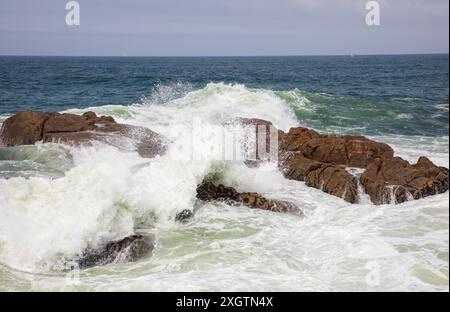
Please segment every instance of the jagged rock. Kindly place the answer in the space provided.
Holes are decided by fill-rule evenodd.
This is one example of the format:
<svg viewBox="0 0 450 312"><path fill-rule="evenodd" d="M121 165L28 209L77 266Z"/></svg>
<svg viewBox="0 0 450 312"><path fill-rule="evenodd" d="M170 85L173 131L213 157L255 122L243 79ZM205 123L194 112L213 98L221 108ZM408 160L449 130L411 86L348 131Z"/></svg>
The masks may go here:
<svg viewBox="0 0 450 312"><path fill-rule="evenodd" d="M190 210L186 209L176 214L175 220L181 223L185 223L190 219L193 217L193 212Z"/></svg>
<svg viewBox="0 0 450 312"><path fill-rule="evenodd" d="M377 204L392 203L401 203L411 199L417 199L445 192L449 190L449 170L443 167L439 167L434 164L426 157L420 157L417 163L413 165L398 157L393 158L379 158L367 167L366 171L362 174L360 179L361 183L373 202Z"/></svg>
<svg viewBox="0 0 450 312"><path fill-rule="evenodd" d="M358 202L358 178L347 171L346 167L368 168L360 178L365 190L376 204L394 201L398 203L431 195L448 191L448 168L438 168L423 156L416 165L411 165L405 161L394 158L394 151L389 145L371 140L362 136L335 136L323 135L311 129L297 127L291 128L288 134L278 129L278 151L279 167L286 178L305 182L306 185L320 189L327 193L343 198L352 203ZM246 125L259 125L272 126L272 122L259 119L237 118L230 123ZM247 165L252 167L259 166L261 159L254 161L246 161ZM270 141L266 140L266 150Z"/></svg>
<svg viewBox="0 0 450 312"><path fill-rule="evenodd" d="M80 269L88 268L100 265L106 265L112 263L124 263L136 261L139 259L152 253L154 246L154 241L153 237L145 237L141 235L133 235L116 242L112 242L108 244L101 250L85 252L87 253L77 261Z"/></svg>
<svg viewBox="0 0 450 312"><path fill-rule="evenodd" d="M103 116L99 117L93 112L87 112L82 115L51 113L46 113L30 111L20 112L9 118L4 122L0 136L1 140L5 146L29 145L40 141L73 144L77 145L97 141L113 145L119 148L123 148L120 141L115 138L119 137L126 138L131 140L134 149L143 157L154 157L165 152L167 143L166 139L160 135L146 128L116 123L112 117L108 116Z"/></svg>
<svg viewBox="0 0 450 312"><path fill-rule="evenodd" d="M356 203L358 199L358 195L357 178L345 170L342 166L324 163L309 159L298 153L290 152L280 163L280 168L286 178L299 181L304 181L307 186L313 187L321 190L329 194L342 198L351 203Z"/></svg>
<svg viewBox="0 0 450 312"><path fill-rule="evenodd" d="M308 141L312 139L321 138L322 136L317 132L313 130L305 128L299 127L291 128L288 133L284 133L283 131L279 131L279 149L281 154L287 151L300 151L301 147Z"/></svg>
<svg viewBox="0 0 450 312"><path fill-rule="evenodd" d="M220 200L229 202L242 204L250 208L268 210L275 212L293 213L302 214L301 210L293 204L281 201L268 199L256 193L240 193L235 189L231 187L226 187L222 185L215 186L212 182L203 182L197 189L197 198L204 201L211 201Z"/></svg>
<svg viewBox="0 0 450 312"><path fill-rule="evenodd" d="M287 134L280 133L279 145L280 153L288 151L296 151L301 153L306 157L310 159L326 163L330 163L355 167L364 168L377 158L382 157L393 157L393 151L391 147L386 144L374 141L362 136L343 136L339 137L322 135L312 130L304 128L292 128Z"/></svg>

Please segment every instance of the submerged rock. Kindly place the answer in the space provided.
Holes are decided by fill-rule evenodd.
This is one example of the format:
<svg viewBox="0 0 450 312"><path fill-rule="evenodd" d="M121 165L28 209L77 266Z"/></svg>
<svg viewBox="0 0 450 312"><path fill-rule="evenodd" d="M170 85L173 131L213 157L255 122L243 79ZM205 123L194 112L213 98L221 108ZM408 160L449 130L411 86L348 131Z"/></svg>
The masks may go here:
<svg viewBox="0 0 450 312"><path fill-rule="evenodd" d="M277 200L268 199L256 193L240 193L235 189L231 187L227 187L221 184L217 186L210 182L204 181L197 189L197 198L204 201L213 201L217 200L224 201L234 204L241 204L253 209L260 209L278 212L302 214L302 211L297 207L291 203Z"/></svg>
<svg viewBox="0 0 450 312"><path fill-rule="evenodd" d="M164 137L146 128L116 123L112 117L108 116L103 116L99 117L93 112L88 112L81 115L70 114L48 113L29 111L20 112L9 118L4 123L0 135L0 139L3 145L8 146L29 145L34 144L39 141L48 142L72 144L78 145L98 141L122 148L123 143L116 139L125 138L131 140L134 149L143 157L152 158L165 152L167 141Z"/></svg>
<svg viewBox="0 0 450 312"><path fill-rule="evenodd" d="M182 223L186 223L188 220L192 218L194 214L193 213L191 210L186 209L182 211L181 212L176 214L175 220L178 222Z"/></svg>
<svg viewBox="0 0 450 312"><path fill-rule="evenodd" d="M399 157L391 158L379 158L369 165L366 170L361 176L360 180L366 192L369 194L372 201L377 204L394 203L401 203L411 199L417 199L446 192L449 188L449 169L437 166L425 157L420 157L417 163L413 165Z"/></svg>
<svg viewBox="0 0 450 312"><path fill-rule="evenodd" d="M151 237L145 237L141 235L132 235L119 241L108 243L103 249L99 250L86 252L84 256L77 261L80 269L88 268L100 265L105 265L113 263L124 263L136 261L139 259L152 253L154 246L154 239Z"/></svg>

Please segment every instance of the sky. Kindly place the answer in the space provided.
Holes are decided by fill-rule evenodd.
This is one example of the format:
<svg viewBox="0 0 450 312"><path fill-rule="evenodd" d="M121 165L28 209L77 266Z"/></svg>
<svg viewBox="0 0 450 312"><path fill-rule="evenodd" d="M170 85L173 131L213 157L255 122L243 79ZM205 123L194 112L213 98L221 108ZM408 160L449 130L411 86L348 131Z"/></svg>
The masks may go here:
<svg viewBox="0 0 450 312"><path fill-rule="evenodd" d="M265 55L328 55L371 54L440 53L449 53L449 0L380 0L380 26L370 26L366 25L366 0L79 0L80 10L80 26L70 26L66 25L66 0L0 0L0 55L146 56L232 56Z"/></svg>

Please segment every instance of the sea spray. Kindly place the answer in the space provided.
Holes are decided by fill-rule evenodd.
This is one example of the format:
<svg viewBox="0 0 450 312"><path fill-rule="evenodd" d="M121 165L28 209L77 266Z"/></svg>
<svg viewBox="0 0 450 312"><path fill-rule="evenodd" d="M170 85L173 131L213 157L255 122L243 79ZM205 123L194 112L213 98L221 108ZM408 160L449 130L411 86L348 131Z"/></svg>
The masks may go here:
<svg viewBox="0 0 450 312"><path fill-rule="evenodd" d="M20 176L0 179L0 253L2 290L26 288L36 290L233 290L237 291L292 290L448 290L448 193L404 204L375 206L366 202L354 205L306 186L301 182L285 180L274 164L266 164L259 168L248 168L240 162L226 162L205 158L200 161L177 161L165 155L152 159L142 159L137 153L99 144L90 147L70 148L70 166L62 168L63 176L55 177ZM204 88L165 100L149 100L129 106L115 105L70 111L79 113L89 110L115 117L118 121L147 127L167 136L172 142L170 149L189 144L188 136L171 136L171 128L176 125L192 126L192 119L199 116L205 124L220 126L235 117L243 117L269 119L282 130L304 124L294 113L296 102L290 104L272 90L252 89L244 86L211 83ZM69 287L65 282L65 276L51 270L59 260L77 257L82 251L128 235L135 231L157 235L158 244L153 256L140 262L124 265L115 265L81 272L79 284ZM305 212L305 218L229 206L223 203L198 203L195 198L195 188L207 175L241 190L259 192L270 197L293 202ZM423 154L442 165L448 165L448 138L415 137L379 134L376 139L393 144L398 155L413 160ZM195 217L185 225L174 222L176 213L185 209L196 210ZM374 263L380 268L379 285L366 284L366 277ZM313 114L323 114L324 105L310 98L304 105L311 105ZM206 143L201 147L207 156L211 146ZM319 126L327 120L321 120L316 130L328 130ZM348 128L344 125L335 131L345 132ZM30 274L26 272L39 272L45 275Z"/></svg>

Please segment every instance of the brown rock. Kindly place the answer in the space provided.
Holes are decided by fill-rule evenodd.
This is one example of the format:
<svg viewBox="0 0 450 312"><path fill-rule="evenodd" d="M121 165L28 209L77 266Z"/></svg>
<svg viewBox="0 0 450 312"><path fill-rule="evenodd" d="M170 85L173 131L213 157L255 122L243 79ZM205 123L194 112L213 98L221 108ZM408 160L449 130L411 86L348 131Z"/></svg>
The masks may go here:
<svg viewBox="0 0 450 312"><path fill-rule="evenodd" d="M43 131L44 123L55 114L30 111L24 111L16 114L6 120L3 124L0 135L2 145L7 146L29 145L41 140L43 136Z"/></svg>
<svg viewBox="0 0 450 312"><path fill-rule="evenodd" d="M132 140L136 151L143 157L154 157L165 152L167 143L166 139L160 135L146 128L116 123L112 117L108 116L103 116L99 117L93 112L87 112L82 115L51 113L45 113L28 111L18 113L6 120L2 128L1 136L3 144L7 146L26 145L34 144L39 141L72 144L87 144L94 141L99 141L122 148L120 138L126 138Z"/></svg>
<svg viewBox="0 0 450 312"><path fill-rule="evenodd" d="M280 161L280 168L286 178L299 181L304 181L307 186L313 187L321 190L331 195L342 198L351 203L356 203L358 199L358 195L357 178L345 170L342 166L324 163L309 159L298 153L290 152L285 158Z"/></svg>
<svg viewBox="0 0 450 312"><path fill-rule="evenodd" d="M393 150L387 145L383 143L379 143L362 136L344 136L340 137L319 135L316 131L303 128L293 128L287 134L281 133L279 141L280 153L288 151L296 151L301 153L306 157L310 159L326 163L330 163L355 167L364 168L374 160L379 157L393 157Z"/></svg>
<svg viewBox="0 0 450 312"><path fill-rule="evenodd" d="M370 196L371 200L376 204L395 203L401 203L411 199L417 199L445 192L449 189L448 169L436 166L427 157L421 157L415 165L412 165L408 162L398 157L393 158L379 158L369 165L366 170L361 176L360 180L365 190Z"/></svg>
<svg viewBox="0 0 450 312"><path fill-rule="evenodd" d="M97 118L97 116L95 112L90 111L88 112L87 112L82 115L86 120L90 120L95 121Z"/></svg>
<svg viewBox="0 0 450 312"><path fill-rule="evenodd" d="M293 204L281 201L268 199L256 193L239 193L236 189L222 185L215 186L212 182L203 182L197 189L197 198L204 201L209 201L220 200L232 203L239 203L253 209L260 209L278 212L302 214L301 210Z"/></svg>
<svg viewBox="0 0 450 312"><path fill-rule="evenodd" d="M96 123L103 124L112 123L116 123L113 117L109 116L102 116L96 119Z"/></svg>
<svg viewBox="0 0 450 312"><path fill-rule="evenodd" d="M416 165L411 165L407 162L398 158L394 158L394 151L389 145L371 140L362 136L341 136L341 137L322 135L315 131L307 128L291 128L289 132L278 131L278 150L279 166L286 178L305 182L306 185L320 189L327 193L343 198L352 203L358 202L358 178L348 172L344 166L368 169L360 178L366 191L375 203L396 202L400 203L412 198L415 199L448 191L448 169L437 167L425 157L420 158ZM244 125L261 125L270 126L271 122L258 119L237 118L232 122ZM259 165L260 157L255 161L246 161L247 165L254 167Z"/></svg>
<svg viewBox="0 0 450 312"><path fill-rule="evenodd" d="M92 131L96 129L94 124L95 120L91 120L87 119L82 116L71 114L58 114L49 118L45 123L43 130L44 134L51 133L71 132Z"/></svg>
<svg viewBox="0 0 450 312"><path fill-rule="evenodd" d="M293 151L299 151L306 142L312 139L315 139L323 137L318 133L316 131L300 127L295 128L291 128L289 132L285 133L281 131L279 133L279 148L280 152Z"/></svg>
<svg viewBox="0 0 450 312"><path fill-rule="evenodd" d="M251 126L249 125L257 126L261 125L266 126L271 126L273 125L272 122L266 120L255 118L245 118L237 117L239 118L235 118L230 121L226 122L226 125L236 125Z"/></svg>
<svg viewBox="0 0 450 312"><path fill-rule="evenodd" d="M133 235L120 240L120 241L108 243L104 248L94 251L88 251L77 261L81 269L93 267L99 265L106 265L112 263L123 263L132 262L150 254L154 248L154 239L151 237L145 237L141 235Z"/></svg>

